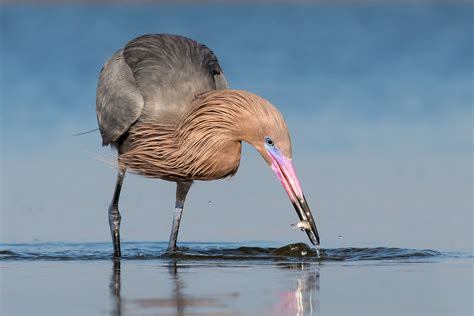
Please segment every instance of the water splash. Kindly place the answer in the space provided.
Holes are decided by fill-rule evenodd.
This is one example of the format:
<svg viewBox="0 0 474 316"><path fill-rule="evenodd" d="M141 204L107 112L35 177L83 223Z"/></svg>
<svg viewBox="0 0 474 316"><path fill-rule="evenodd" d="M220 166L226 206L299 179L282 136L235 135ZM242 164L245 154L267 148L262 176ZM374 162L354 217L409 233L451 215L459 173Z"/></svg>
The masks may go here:
<svg viewBox="0 0 474 316"><path fill-rule="evenodd" d="M317 258L321 258L320 245L316 245L315 248Z"/></svg>

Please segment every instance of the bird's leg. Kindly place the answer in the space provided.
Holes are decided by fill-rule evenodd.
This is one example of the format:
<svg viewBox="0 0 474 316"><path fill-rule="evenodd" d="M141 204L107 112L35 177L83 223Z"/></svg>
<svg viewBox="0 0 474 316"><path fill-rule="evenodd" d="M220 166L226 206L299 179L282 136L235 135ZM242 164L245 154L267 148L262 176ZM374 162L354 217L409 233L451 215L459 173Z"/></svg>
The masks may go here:
<svg viewBox="0 0 474 316"><path fill-rule="evenodd" d="M168 250L175 250L180 223L183 209L186 197L193 181L183 181L181 182L177 182L176 201L173 222L170 237L169 243Z"/></svg>
<svg viewBox="0 0 474 316"><path fill-rule="evenodd" d="M125 176L126 168L119 168L115 189L112 201L109 207L108 212L109 223L114 249L114 257L121 257L120 240L120 226L121 216L118 208L118 204L123 180Z"/></svg>

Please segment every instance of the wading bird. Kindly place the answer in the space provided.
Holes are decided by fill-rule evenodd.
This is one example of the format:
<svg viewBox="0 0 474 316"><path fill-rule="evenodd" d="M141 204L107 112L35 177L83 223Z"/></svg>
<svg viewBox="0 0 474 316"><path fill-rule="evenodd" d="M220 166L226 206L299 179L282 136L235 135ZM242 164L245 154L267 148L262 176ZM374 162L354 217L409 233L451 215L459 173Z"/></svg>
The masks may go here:
<svg viewBox="0 0 474 316"><path fill-rule="evenodd" d="M163 34L141 36L132 40L108 59L101 71L97 88L96 109L99 127L104 146L111 145L118 150L118 174L114 193L108 214L115 256L121 256L119 231L121 218L118 207L119 197L126 170L130 170L143 176L177 182L175 211L169 243L169 250L175 249L182 212L187 194L194 180L213 180L233 176L237 171L240 163L241 141L247 142L255 147L277 175L295 208L299 217L306 225L305 230L313 245L319 245L319 237L316 226L301 188L292 163L291 143L286 123L277 109L263 98L245 91L229 90L227 82L215 55L208 47L193 40L180 36Z"/></svg>

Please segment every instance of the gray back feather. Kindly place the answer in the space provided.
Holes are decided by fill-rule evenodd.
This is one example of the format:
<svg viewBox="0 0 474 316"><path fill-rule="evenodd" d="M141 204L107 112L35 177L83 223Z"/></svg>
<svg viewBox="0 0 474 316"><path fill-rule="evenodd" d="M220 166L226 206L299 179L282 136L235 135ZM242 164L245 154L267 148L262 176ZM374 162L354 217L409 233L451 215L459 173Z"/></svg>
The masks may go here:
<svg viewBox="0 0 474 316"><path fill-rule="evenodd" d="M117 140L122 134L126 132L133 123L137 120L141 113L144 105L144 101L133 76L130 68L125 62L122 54L122 50L119 50L106 62L100 74L96 97L96 110L99 127L103 141L103 145L107 145Z"/></svg>
<svg viewBox="0 0 474 316"><path fill-rule="evenodd" d="M137 121L147 121L152 120L157 123L167 124L176 122L197 94L211 90L228 88L227 82L214 53L207 47L193 40L180 36L162 34L141 36L129 42L123 50L119 51L108 60L100 76L97 94L97 115L104 145L113 143Z"/></svg>

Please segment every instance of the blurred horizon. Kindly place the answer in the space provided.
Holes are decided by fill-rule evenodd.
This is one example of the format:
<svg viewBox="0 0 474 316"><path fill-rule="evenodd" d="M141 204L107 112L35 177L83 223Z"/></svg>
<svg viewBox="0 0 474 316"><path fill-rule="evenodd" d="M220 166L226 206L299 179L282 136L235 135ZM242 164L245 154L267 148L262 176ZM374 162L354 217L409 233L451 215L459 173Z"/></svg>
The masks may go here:
<svg viewBox="0 0 474 316"><path fill-rule="evenodd" d="M95 91L99 70L110 55L136 36L148 33L172 33L186 36L202 42L215 52L232 88L247 90L265 97L281 110L290 128L297 172L321 234L322 247L384 246L473 251L472 149L473 95L473 4L468 2L418 1L407 5L402 1L343 1L293 5L277 1L279 5L210 5L42 6L1 6L0 88L2 109L1 127L0 242L65 241L108 241L110 237L107 219L107 210L114 187L116 171L94 157L113 157L114 151L102 146L98 132L76 137L71 135L96 128ZM252 147L244 144L239 173L230 180L194 183L185 207L179 241L235 241L308 242L304 233L292 231L289 226L298 219L277 179ZM151 180L128 174L125 180L119 208L122 214L122 237L124 241L162 241L168 238L173 213L175 184L159 180Z"/></svg>

